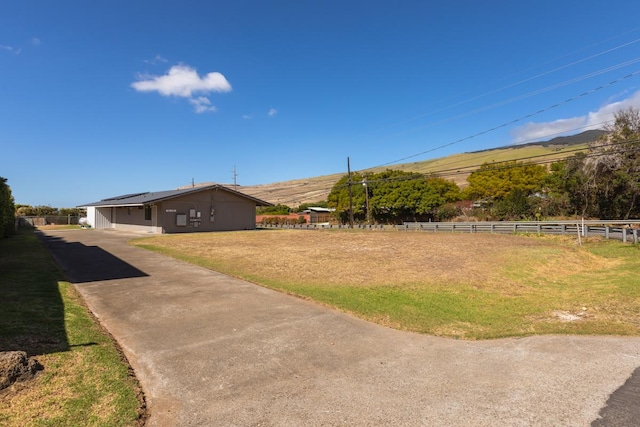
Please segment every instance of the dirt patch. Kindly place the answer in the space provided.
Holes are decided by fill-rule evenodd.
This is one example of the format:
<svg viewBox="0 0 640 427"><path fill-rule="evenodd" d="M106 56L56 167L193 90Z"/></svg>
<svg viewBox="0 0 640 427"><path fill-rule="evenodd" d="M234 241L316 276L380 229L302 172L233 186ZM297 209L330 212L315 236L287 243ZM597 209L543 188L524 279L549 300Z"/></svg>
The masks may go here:
<svg viewBox="0 0 640 427"><path fill-rule="evenodd" d="M33 357L27 357L26 352L20 351L9 351L7 352L0 352L0 391L8 388L13 384L17 382L24 382L34 378L38 372L45 368Z"/></svg>
<svg viewBox="0 0 640 427"><path fill-rule="evenodd" d="M573 313L565 311L553 311L553 316L562 322L573 322L580 321L588 317L587 311L582 311Z"/></svg>

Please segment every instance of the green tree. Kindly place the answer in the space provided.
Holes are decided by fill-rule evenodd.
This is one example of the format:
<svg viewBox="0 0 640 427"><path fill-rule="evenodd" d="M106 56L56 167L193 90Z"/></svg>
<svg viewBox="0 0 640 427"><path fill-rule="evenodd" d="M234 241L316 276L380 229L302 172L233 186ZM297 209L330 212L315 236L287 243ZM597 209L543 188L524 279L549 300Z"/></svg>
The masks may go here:
<svg viewBox="0 0 640 427"><path fill-rule="evenodd" d="M6 178L0 177L0 237L7 237L15 232L15 211L14 200Z"/></svg>
<svg viewBox="0 0 640 427"><path fill-rule="evenodd" d="M256 211L258 215L288 215L291 211L290 207L286 205L279 204L272 206L259 207Z"/></svg>
<svg viewBox="0 0 640 427"><path fill-rule="evenodd" d="M365 188L362 184L364 179L370 177L370 174L363 174L355 172L351 174L351 179L346 175L339 179L334 185L330 193L327 197L327 204L329 208L335 209L334 216L341 222L346 224L349 220L349 211L350 207L349 194L349 187L351 187L353 207L354 217L360 220L364 220L366 215L366 203Z"/></svg>
<svg viewBox="0 0 640 427"><path fill-rule="evenodd" d="M460 190L455 183L439 178L425 178L422 174L393 170L387 170L376 174L369 173L365 174L353 173L351 179L351 190L352 194L354 219L358 221L365 221L367 212L367 198L371 218L378 222L398 222L403 220L434 219L439 218L439 208L446 204L460 200ZM328 206L336 209L336 216L343 222L347 222L349 217L349 177L344 175L334 186L328 197ZM451 210L442 209L442 216L451 215Z"/></svg>
<svg viewBox="0 0 640 427"><path fill-rule="evenodd" d="M495 202L491 210L493 216L502 220L512 220L529 219L536 214L532 214L532 208L530 200L526 193L518 189L514 189L503 198Z"/></svg>
<svg viewBox="0 0 640 427"><path fill-rule="evenodd" d="M584 188L588 190L594 199L588 211L603 219L626 219L636 216L640 216L640 111L632 108L615 112L613 124L606 127L608 134L590 146L588 154L584 160L581 172L584 177Z"/></svg>
<svg viewBox="0 0 640 427"><path fill-rule="evenodd" d="M85 216L86 214L86 210L81 208L61 208L57 211L59 211L59 215L64 216L70 216L68 215L75 216Z"/></svg>
<svg viewBox="0 0 640 427"><path fill-rule="evenodd" d="M33 215L36 216L55 216L59 215L59 213L58 209L47 205L39 205L34 207L33 208Z"/></svg>
<svg viewBox="0 0 640 427"><path fill-rule="evenodd" d="M482 199L491 202L504 199L511 193L516 190L522 194L528 196L540 191L544 188L545 180L547 173L545 166L512 161L508 162L494 163L485 163L477 170L470 174L467 180L470 184L465 190L465 196L472 200L477 200Z"/></svg>
<svg viewBox="0 0 640 427"><path fill-rule="evenodd" d="M34 207L30 205L24 204L16 204L15 206L16 210L16 214L19 216L36 216L36 211Z"/></svg>
<svg viewBox="0 0 640 427"><path fill-rule="evenodd" d="M551 164L550 171L545 181L546 189L550 199L549 208L551 215L572 216L597 216L597 203L595 193L587 176L584 172L585 153L578 153L570 158Z"/></svg>

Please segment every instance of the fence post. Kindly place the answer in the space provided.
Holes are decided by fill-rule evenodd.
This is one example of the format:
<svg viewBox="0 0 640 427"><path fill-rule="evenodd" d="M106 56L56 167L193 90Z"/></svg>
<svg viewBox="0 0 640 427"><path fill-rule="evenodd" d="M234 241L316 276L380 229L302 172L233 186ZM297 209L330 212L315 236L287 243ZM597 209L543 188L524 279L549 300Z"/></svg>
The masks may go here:
<svg viewBox="0 0 640 427"><path fill-rule="evenodd" d="M566 234L566 224L562 224L561 227L561 233L562 235Z"/></svg>
<svg viewBox="0 0 640 427"><path fill-rule="evenodd" d="M633 243L636 244L638 243L638 230L634 229L633 232Z"/></svg>
<svg viewBox="0 0 640 427"><path fill-rule="evenodd" d="M627 229L623 227L622 230L622 240L625 244L627 241Z"/></svg>
<svg viewBox="0 0 640 427"><path fill-rule="evenodd" d="M609 233L610 231L609 226L605 225L605 239L608 240L609 238Z"/></svg>

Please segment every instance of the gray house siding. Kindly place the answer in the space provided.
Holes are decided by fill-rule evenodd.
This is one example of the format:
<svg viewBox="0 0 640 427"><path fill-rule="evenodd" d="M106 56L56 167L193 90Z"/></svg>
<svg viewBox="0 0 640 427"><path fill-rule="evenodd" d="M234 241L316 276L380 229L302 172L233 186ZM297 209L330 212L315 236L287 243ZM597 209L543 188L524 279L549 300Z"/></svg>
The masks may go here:
<svg viewBox="0 0 640 427"><path fill-rule="evenodd" d="M113 228L121 230L154 233L177 233L255 229L255 206L267 206L271 204L219 185L156 192L136 193L110 198L86 205L88 215L93 214L92 223L96 228Z"/></svg>
<svg viewBox="0 0 640 427"><path fill-rule="evenodd" d="M146 221L144 218L144 208L140 206L134 206L132 207L113 207L114 217L115 228L126 231L141 231L152 232L151 227L151 221Z"/></svg>
<svg viewBox="0 0 640 427"><path fill-rule="evenodd" d="M158 204L158 225L166 233L177 233L203 231L220 231L250 229L255 229L255 202L220 189L214 189L206 191L195 193L164 201Z"/></svg>

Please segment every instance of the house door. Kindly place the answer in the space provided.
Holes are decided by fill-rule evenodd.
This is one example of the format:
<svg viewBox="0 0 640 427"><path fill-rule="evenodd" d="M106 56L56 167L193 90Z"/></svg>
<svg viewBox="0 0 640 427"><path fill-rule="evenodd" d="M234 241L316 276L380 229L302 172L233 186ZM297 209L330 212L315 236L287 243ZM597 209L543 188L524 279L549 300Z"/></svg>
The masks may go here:
<svg viewBox="0 0 640 427"><path fill-rule="evenodd" d="M104 208L96 207L94 213L95 211L95 217L93 227L97 229L105 229L112 228L113 224L111 220L113 213L113 208Z"/></svg>

